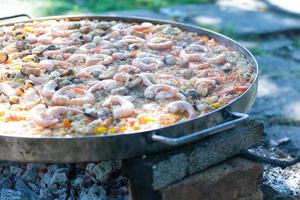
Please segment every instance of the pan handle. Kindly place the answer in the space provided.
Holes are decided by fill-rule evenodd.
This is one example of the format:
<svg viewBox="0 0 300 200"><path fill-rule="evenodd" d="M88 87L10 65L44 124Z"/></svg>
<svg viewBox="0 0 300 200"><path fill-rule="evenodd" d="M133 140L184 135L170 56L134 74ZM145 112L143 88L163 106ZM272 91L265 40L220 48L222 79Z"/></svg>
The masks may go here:
<svg viewBox="0 0 300 200"><path fill-rule="evenodd" d="M30 19L32 19L30 18L32 17L27 14L19 14L15 15L8 16L2 17L0 17L0 20L4 20L16 18L22 17L26 17Z"/></svg>
<svg viewBox="0 0 300 200"><path fill-rule="evenodd" d="M153 134L151 136L152 141L161 143L172 146L178 146L183 145L200 140L207 137L218 133L219 132L227 130L235 127L241 123L242 122L248 119L248 114L235 112L230 112L231 116L235 117L235 119L228 121L225 122L209 128L202 130L177 138L172 138L164 136Z"/></svg>

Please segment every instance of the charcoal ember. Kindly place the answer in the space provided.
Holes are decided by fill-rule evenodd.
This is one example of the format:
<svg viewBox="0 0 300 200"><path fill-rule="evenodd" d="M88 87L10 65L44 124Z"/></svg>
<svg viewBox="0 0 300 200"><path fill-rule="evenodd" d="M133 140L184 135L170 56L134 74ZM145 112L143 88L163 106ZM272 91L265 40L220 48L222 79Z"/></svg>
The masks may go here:
<svg viewBox="0 0 300 200"><path fill-rule="evenodd" d="M83 176L78 176L80 177L76 177L76 178L72 180L71 185L72 187L76 189L80 189L80 188L84 187L84 180Z"/></svg>
<svg viewBox="0 0 300 200"><path fill-rule="evenodd" d="M16 180L20 178L19 177L23 174L23 170L20 166L14 165L10 165L12 166L9 166L11 174L13 174L16 179Z"/></svg>
<svg viewBox="0 0 300 200"><path fill-rule="evenodd" d="M106 196L106 192L103 187L102 187L98 185L93 185L91 188L85 189L80 192L79 197L80 200L106 200L107 198Z"/></svg>
<svg viewBox="0 0 300 200"><path fill-rule="evenodd" d="M12 189L3 188L1 191L1 193L0 200L30 200L25 197L24 196L20 191L10 190Z"/></svg>
<svg viewBox="0 0 300 200"><path fill-rule="evenodd" d="M39 199L42 200L51 200L55 199L53 195L52 194L49 189L45 188L41 188L39 194Z"/></svg>
<svg viewBox="0 0 300 200"><path fill-rule="evenodd" d="M22 176L21 179L25 181L26 182L31 182L36 183L38 179L39 171L37 167L33 165L29 165L28 164L27 169Z"/></svg>
<svg viewBox="0 0 300 200"><path fill-rule="evenodd" d="M15 189L18 191L22 192L26 198L33 200L37 200L38 199L38 195L28 187L24 181L20 179L15 183Z"/></svg>
<svg viewBox="0 0 300 200"><path fill-rule="evenodd" d="M0 188L11 188L13 184L11 180L6 177L5 177L1 175L0 176Z"/></svg>
<svg viewBox="0 0 300 200"><path fill-rule="evenodd" d="M96 165L92 163L87 165L87 167L86 169L89 174L94 182L105 182L109 177L113 170L113 162L111 161L103 161Z"/></svg>

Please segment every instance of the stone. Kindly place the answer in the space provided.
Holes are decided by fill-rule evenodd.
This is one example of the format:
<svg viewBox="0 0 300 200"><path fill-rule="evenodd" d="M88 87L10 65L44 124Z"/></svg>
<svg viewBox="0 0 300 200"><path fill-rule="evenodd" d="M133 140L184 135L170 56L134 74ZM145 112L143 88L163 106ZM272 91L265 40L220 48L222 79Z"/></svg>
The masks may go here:
<svg viewBox="0 0 300 200"><path fill-rule="evenodd" d="M185 13L187 20L185 21L201 26L212 28L215 30L219 30L228 35L239 35L243 36L248 35L252 36L256 34L257 35L264 35L288 31L295 30L300 28L300 19L289 16L284 15L284 14L267 11L251 11L241 8L229 5L211 4L199 4L195 5L191 4L192 5L183 5L164 8L164 10L168 9L168 12L178 12ZM165 10L160 12L166 12Z"/></svg>
<svg viewBox="0 0 300 200"><path fill-rule="evenodd" d="M253 121L249 121L240 127L226 131L221 134L217 134L191 145L163 154L156 155L124 161L123 166L125 175L129 177L131 185L139 187L147 187L151 186L152 190L158 190L191 175L195 174L232 156L238 154L241 150L250 148L260 142L262 131L262 124Z"/></svg>
<svg viewBox="0 0 300 200"><path fill-rule="evenodd" d="M299 62L300 62L300 49L294 49L291 53L291 57L295 60Z"/></svg>
<svg viewBox="0 0 300 200"><path fill-rule="evenodd" d="M260 182L262 177L263 169L262 164L251 161L237 157L230 159L225 161L200 173L196 174L170 186L167 187L160 190L162 198L162 200L166 200L170 199L175 200L185 200L196 199L215 200L215 199L222 200L227 200L247 198L257 192L257 188ZM262 200L261 194L257 199Z"/></svg>
<svg viewBox="0 0 300 200"><path fill-rule="evenodd" d="M2 190L1 188L1 193L0 200L23 200L24 198L23 194L21 192L9 189L3 188Z"/></svg>
<svg viewBox="0 0 300 200"><path fill-rule="evenodd" d="M34 166L28 166L28 168L24 173L21 178L22 179L27 182L35 182L38 176L38 172L39 173L37 168Z"/></svg>
<svg viewBox="0 0 300 200"><path fill-rule="evenodd" d="M39 199L44 200L53 200L54 198L54 197L49 190L45 188L41 188L39 194Z"/></svg>
<svg viewBox="0 0 300 200"><path fill-rule="evenodd" d="M108 199L106 197L106 193L105 191L101 186L97 185L93 185L92 187L88 189L82 190L79 196L79 200L104 200Z"/></svg>

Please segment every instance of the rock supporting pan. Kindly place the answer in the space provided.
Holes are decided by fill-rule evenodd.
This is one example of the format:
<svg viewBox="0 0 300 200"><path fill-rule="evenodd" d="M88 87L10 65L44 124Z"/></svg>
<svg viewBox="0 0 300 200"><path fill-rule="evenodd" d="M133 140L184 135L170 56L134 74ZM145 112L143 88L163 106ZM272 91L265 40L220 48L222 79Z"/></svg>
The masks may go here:
<svg viewBox="0 0 300 200"><path fill-rule="evenodd" d="M154 24L170 24L185 31L195 32L209 37L214 39L220 43L239 52L249 59L256 71L256 75L255 79L247 91L246 91L229 104L199 117L158 129L135 133L92 136L83 136L70 138L60 137L45 137L41 138L33 137L23 137L20 129L20 136L16 137L0 135L0 160L6 160L28 162L82 162L106 160L124 159L136 157L141 155L163 151L200 140L211 135L215 134L236 126L247 119L248 115L243 113L248 111L254 102L256 97L257 87L257 76L258 68L256 60L250 52L238 43L227 37L211 31L193 26L173 22L142 18L110 16L63 16L59 17L44 18L24 20L25 21L34 21L50 19L68 19L74 21L84 19L113 20L128 22L150 22ZM7 23L0 26L12 24L14 23Z"/></svg>

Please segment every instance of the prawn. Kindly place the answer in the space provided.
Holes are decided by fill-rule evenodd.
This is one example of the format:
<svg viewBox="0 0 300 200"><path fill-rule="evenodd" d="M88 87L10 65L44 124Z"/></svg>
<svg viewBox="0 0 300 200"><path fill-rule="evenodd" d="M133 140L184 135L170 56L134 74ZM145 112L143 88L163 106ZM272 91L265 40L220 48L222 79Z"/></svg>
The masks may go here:
<svg viewBox="0 0 300 200"><path fill-rule="evenodd" d="M178 113L182 113L187 112L189 114L189 118L192 118L196 116L197 114L197 113L194 108L191 104L185 101L176 101L172 102L167 105L167 109L169 113L175 114Z"/></svg>
<svg viewBox="0 0 300 200"><path fill-rule="evenodd" d="M150 40L147 44L147 46L153 49L158 50L162 50L171 49L173 47L174 43L174 42L165 38L159 37L155 37L151 39Z"/></svg>
<svg viewBox="0 0 300 200"><path fill-rule="evenodd" d="M174 98L183 98L185 97L181 94L180 94L179 90L175 87L169 85L161 84L155 84L146 88L144 92L144 96L149 99L153 99L160 100Z"/></svg>
<svg viewBox="0 0 300 200"><path fill-rule="evenodd" d="M93 93L98 90L101 90L108 91L108 92L119 87L120 86L116 80L108 79L107 80L103 80L98 82L91 87L89 88L89 92Z"/></svg>
<svg viewBox="0 0 300 200"><path fill-rule="evenodd" d="M48 109L46 107L44 104L39 104L32 108L30 113L31 113L30 117L33 123L39 126L47 128L57 123L61 120L61 115L62 115L69 112L75 114L82 113L82 111L76 108L69 107L63 106L55 106Z"/></svg>
<svg viewBox="0 0 300 200"><path fill-rule="evenodd" d="M134 113L134 109L135 109L134 105L128 100L125 98L121 96L111 96L106 99L102 105L106 107L110 107L113 106L112 110L113 116L116 119L125 118L123 117L128 117Z"/></svg>
<svg viewBox="0 0 300 200"><path fill-rule="evenodd" d="M68 105L81 106L85 104L91 104L95 103L95 98L93 94L88 90L86 90L83 86L73 85L68 85L60 89L54 93L51 99L52 103L56 105Z"/></svg>
<svg viewBox="0 0 300 200"><path fill-rule="evenodd" d="M55 90L58 86L58 84L53 80L51 80L45 84L40 92L41 95L45 97L50 98L52 97L56 90Z"/></svg>

